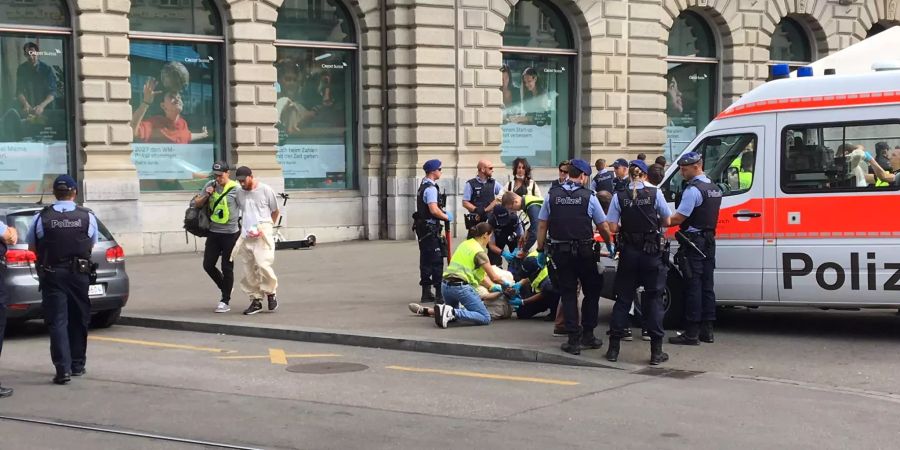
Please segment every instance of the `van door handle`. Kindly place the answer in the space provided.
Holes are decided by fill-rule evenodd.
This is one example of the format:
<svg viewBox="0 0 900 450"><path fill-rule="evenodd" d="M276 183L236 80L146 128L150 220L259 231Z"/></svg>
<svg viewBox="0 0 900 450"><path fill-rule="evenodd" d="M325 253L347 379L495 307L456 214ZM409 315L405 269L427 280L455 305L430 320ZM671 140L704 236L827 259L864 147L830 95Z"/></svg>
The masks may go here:
<svg viewBox="0 0 900 450"><path fill-rule="evenodd" d="M757 218L761 217L761 213L743 210L733 213L733 217L738 218Z"/></svg>

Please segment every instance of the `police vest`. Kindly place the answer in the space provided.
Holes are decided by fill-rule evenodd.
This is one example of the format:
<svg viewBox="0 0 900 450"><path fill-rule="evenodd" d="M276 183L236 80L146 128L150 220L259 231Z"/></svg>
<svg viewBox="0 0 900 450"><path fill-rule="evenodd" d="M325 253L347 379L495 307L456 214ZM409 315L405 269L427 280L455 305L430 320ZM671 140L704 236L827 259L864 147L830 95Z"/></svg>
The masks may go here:
<svg viewBox="0 0 900 450"><path fill-rule="evenodd" d="M436 188L438 199L440 195L439 187L434 183L425 183L424 181L420 185L417 192L416 203L416 207L417 217L421 220L438 220L431 212L427 203L425 203L424 196L425 190L430 187Z"/></svg>
<svg viewBox="0 0 900 450"><path fill-rule="evenodd" d="M489 222L494 229L494 240L497 246L501 248L501 249L510 244L516 245L519 237L517 231L519 223L519 217L511 213L505 224L501 226L498 222L497 218L492 213Z"/></svg>
<svg viewBox="0 0 900 450"><path fill-rule="evenodd" d="M695 178L687 184L699 190L701 195L702 201L701 205L695 208L691 214L680 226L681 231L687 231L690 227L703 231L714 231L717 225L719 212L723 195L722 191L716 184L712 183L703 182ZM680 197L676 207L680 204Z"/></svg>
<svg viewBox="0 0 900 450"><path fill-rule="evenodd" d="M659 229L659 221L657 212L655 207L656 201L657 189L653 187L646 187L636 190L637 196L633 199L630 191L616 193L621 211L620 221L621 221L621 233L656 233Z"/></svg>
<svg viewBox="0 0 900 450"><path fill-rule="evenodd" d="M588 240L593 238L593 220L588 214L588 210L593 194L591 190L579 185L575 190L569 191L560 186L551 188L548 197L550 210L549 223L549 234L552 240L561 241Z"/></svg>
<svg viewBox="0 0 900 450"><path fill-rule="evenodd" d="M613 185L613 190L610 192L618 192L627 190L629 182L629 178L620 179L614 176L612 181Z"/></svg>
<svg viewBox="0 0 900 450"><path fill-rule="evenodd" d="M495 190L495 180L491 178L489 179L483 185L476 177L468 181L468 183L472 190L472 195L470 201L471 203L480 208L485 208L493 202L496 196L494 192Z"/></svg>
<svg viewBox="0 0 900 450"><path fill-rule="evenodd" d="M41 221L44 236L37 241L38 263L44 266L50 266L68 263L76 258L89 259L93 246L92 240L88 233L90 218L90 210L80 207L68 212L58 212L48 205L40 212L39 217Z"/></svg>
<svg viewBox="0 0 900 450"><path fill-rule="evenodd" d="M485 272L483 268L475 266L475 256L479 253L486 251L475 239L468 239L461 244L454 253L447 268L443 273L443 278L456 278L464 281L474 287L478 286L484 278Z"/></svg>
<svg viewBox="0 0 900 450"><path fill-rule="evenodd" d="M227 195L232 191L237 188L238 184L234 181L230 180L223 188L222 192L220 193L214 190L208 201L208 206L210 209L210 220L215 223L220 224L227 224L230 219L230 210L228 203ZM220 200L218 200L224 196L227 197ZM212 209L214 204L216 208Z"/></svg>
<svg viewBox="0 0 900 450"><path fill-rule="evenodd" d="M597 174L594 178L594 187L597 192L603 191L614 192L614 182L615 176L614 172L609 171L605 171Z"/></svg>

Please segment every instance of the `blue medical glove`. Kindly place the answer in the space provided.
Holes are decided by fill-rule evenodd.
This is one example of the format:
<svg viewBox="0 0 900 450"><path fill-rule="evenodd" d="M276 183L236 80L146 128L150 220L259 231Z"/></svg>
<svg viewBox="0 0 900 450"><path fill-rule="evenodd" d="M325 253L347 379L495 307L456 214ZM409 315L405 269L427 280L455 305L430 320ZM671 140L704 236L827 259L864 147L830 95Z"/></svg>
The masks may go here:
<svg viewBox="0 0 900 450"><path fill-rule="evenodd" d="M613 257L615 254L615 245L614 245L611 243L606 243L606 246L608 251L610 255L610 257Z"/></svg>
<svg viewBox="0 0 900 450"><path fill-rule="evenodd" d="M514 289L517 295L518 295L521 290L522 286L522 281L519 281L512 286L512 289Z"/></svg>
<svg viewBox="0 0 900 450"><path fill-rule="evenodd" d="M506 249L504 249L501 254L501 255L507 262L511 262L516 258L515 254Z"/></svg>
<svg viewBox="0 0 900 450"><path fill-rule="evenodd" d="M490 292L502 292L502 290L503 290L501 286L497 284L491 285Z"/></svg>
<svg viewBox="0 0 900 450"><path fill-rule="evenodd" d="M521 306L523 305L523 300L519 297L517 296L511 299L508 302L512 308L516 311L518 311Z"/></svg>
<svg viewBox="0 0 900 450"><path fill-rule="evenodd" d="M503 290L509 289L513 287L513 284L509 282L504 280L503 282L502 280L502 286Z"/></svg>
<svg viewBox="0 0 900 450"><path fill-rule="evenodd" d="M450 211L446 211L445 213L448 217L448 221L451 222L453 222L454 218L454 216L452 212Z"/></svg>
<svg viewBox="0 0 900 450"><path fill-rule="evenodd" d="M865 152L864 155L864 161L867 162L872 161L870 160L874 159L871 153L867 152Z"/></svg>
<svg viewBox="0 0 900 450"><path fill-rule="evenodd" d="M545 252L541 251L538 254L537 258L537 262L540 268L546 267L547 262L547 258Z"/></svg>

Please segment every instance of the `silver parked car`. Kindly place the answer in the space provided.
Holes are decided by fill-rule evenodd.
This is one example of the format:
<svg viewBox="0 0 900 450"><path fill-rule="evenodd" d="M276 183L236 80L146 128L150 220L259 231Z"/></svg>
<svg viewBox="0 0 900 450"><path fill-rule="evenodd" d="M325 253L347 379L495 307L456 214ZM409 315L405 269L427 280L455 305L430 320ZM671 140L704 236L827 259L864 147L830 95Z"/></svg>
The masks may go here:
<svg viewBox="0 0 900 450"><path fill-rule="evenodd" d="M9 291L10 299L7 308L8 321L12 322L43 318L37 272L35 267L36 255L28 250L26 235L35 215L42 208L33 204L0 204L0 217L5 217L5 222L16 229L20 238L16 244L8 247L3 281ZM97 271L97 282L90 286L91 312L91 326L99 328L109 327L117 321L129 297L129 279L125 270L125 256L122 248L98 218L98 243L94 247L91 258L92 262L99 264Z"/></svg>

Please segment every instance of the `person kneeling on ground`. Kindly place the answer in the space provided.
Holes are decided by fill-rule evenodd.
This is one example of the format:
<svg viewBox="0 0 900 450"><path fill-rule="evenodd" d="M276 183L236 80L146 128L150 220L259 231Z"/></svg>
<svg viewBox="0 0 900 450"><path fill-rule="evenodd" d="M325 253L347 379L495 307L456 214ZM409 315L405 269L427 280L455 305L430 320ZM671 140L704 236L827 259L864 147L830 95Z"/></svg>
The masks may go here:
<svg viewBox="0 0 900 450"><path fill-rule="evenodd" d="M510 303L518 299L517 294L513 288L502 291L491 291L483 285L479 285L475 289L483 302L492 320L510 319L514 310ZM410 303L408 306L411 312L417 315L429 317L433 317L434 313L434 308L426 307L418 303ZM493 270L500 278L509 283L514 281L512 273L493 265ZM493 285L486 275L486 284Z"/></svg>
<svg viewBox="0 0 900 450"><path fill-rule="evenodd" d="M490 224L483 222L474 226L469 230L468 237L455 251L447 268L443 274L442 288L445 304L435 305L435 324L441 328L445 328L453 321L467 322L482 325L490 325L491 317L475 288L481 284L495 291L500 290L485 280L485 274L494 283L502 285L502 289L512 288L512 284L501 279L494 271L487 254L485 247L492 237L493 230Z"/></svg>
<svg viewBox="0 0 900 450"><path fill-rule="evenodd" d="M530 254L523 262L522 271L524 278L516 284L522 286L522 305L516 310L517 318L522 319L530 319L544 312L549 310L548 317L555 318L560 295L553 285L549 275L548 267L540 267L537 258L537 251Z"/></svg>

